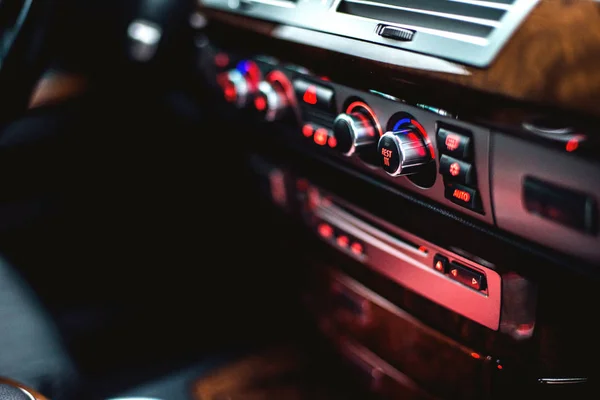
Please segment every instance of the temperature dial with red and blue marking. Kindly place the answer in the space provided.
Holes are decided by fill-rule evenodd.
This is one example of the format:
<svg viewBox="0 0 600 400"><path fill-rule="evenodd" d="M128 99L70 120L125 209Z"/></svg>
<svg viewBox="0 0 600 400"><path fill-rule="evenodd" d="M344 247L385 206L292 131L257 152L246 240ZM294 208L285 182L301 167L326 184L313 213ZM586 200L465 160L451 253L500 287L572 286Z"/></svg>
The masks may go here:
<svg viewBox="0 0 600 400"><path fill-rule="evenodd" d="M431 162L434 158L433 148L430 143L423 127L415 120L411 118L403 118L396 123L391 130L383 135L379 140L377 151L380 165L389 175L396 176L416 174L422 170L424 166Z"/></svg>
<svg viewBox="0 0 600 400"><path fill-rule="evenodd" d="M337 143L336 149L344 156L351 156L354 154L366 153L374 150L381 135L381 129L376 116L368 105L360 101L352 102L346 109L346 112L338 115L334 122L333 131L334 137Z"/></svg>

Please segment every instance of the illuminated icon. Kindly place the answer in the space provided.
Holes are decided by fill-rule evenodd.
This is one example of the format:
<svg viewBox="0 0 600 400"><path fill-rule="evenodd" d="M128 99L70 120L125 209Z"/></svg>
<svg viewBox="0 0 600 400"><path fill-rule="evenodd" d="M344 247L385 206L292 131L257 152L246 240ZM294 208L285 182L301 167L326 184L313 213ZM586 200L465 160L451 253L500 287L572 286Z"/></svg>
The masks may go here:
<svg viewBox="0 0 600 400"><path fill-rule="evenodd" d="M478 281L474 278L472 278L472 282L471 280L472 285L476 286L478 285Z"/></svg>
<svg viewBox="0 0 600 400"><path fill-rule="evenodd" d="M576 150L579 146L579 142L577 138L571 138L566 144L566 151L568 152L572 152Z"/></svg>
<svg viewBox="0 0 600 400"><path fill-rule="evenodd" d="M337 146L337 140L336 138L332 136L333 137L329 137L328 142L329 147L334 148Z"/></svg>
<svg viewBox="0 0 600 400"><path fill-rule="evenodd" d="M319 145L324 147L327 143L328 137L328 131L324 128L320 128L315 131L314 136L314 142Z"/></svg>
<svg viewBox="0 0 600 400"><path fill-rule="evenodd" d="M384 157L384 165L389 167L390 165L390 158L386 157Z"/></svg>
<svg viewBox="0 0 600 400"><path fill-rule="evenodd" d="M458 273L459 272L455 269L452 269L454 270L450 270L452 271L450 272L452 276L457 277Z"/></svg>
<svg viewBox="0 0 600 400"><path fill-rule="evenodd" d="M435 265L435 269L438 271L442 272L444 268L443 265L444 264L440 261L437 261Z"/></svg>
<svg viewBox="0 0 600 400"><path fill-rule="evenodd" d="M312 136L314 132L314 130L313 126L309 124L305 124L302 129L302 132L304 136L308 138Z"/></svg>
<svg viewBox="0 0 600 400"><path fill-rule="evenodd" d="M328 238L332 237L333 233L333 228L329 225L325 223L323 223L318 226L318 232L321 237L328 239Z"/></svg>
<svg viewBox="0 0 600 400"><path fill-rule="evenodd" d="M459 147L460 143L460 136L452 134L450 134L446 137L445 144L446 148L450 151L454 151L455 150Z"/></svg>
<svg viewBox="0 0 600 400"><path fill-rule="evenodd" d="M345 248L348 247L349 243L349 239L347 236L343 235L337 238L337 244L341 247Z"/></svg>
<svg viewBox="0 0 600 400"><path fill-rule="evenodd" d="M461 169L459 164L455 162L450 165L449 171L451 175L456 177L457 176L461 173L460 172Z"/></svg>
<svg viewBox="0 0 600 400"><path fill-rule="evenodd" d="M310 85L306 90L303 96L303 101L308 104L313 105L317 104L318 99L317 98L317 90L316 86L312 85Z"/></svg>
<svg viewBox="0 0 600 400"><path fill-rule="evenodd" d="M362 255L363 251L364 250L362 245L360 243L356 242L355 242L351 245L351 251L356 255Z"/></svg>
<svg viewBox="0 0 600 400"><path fill-rule="evenodd" d="M455 198L467 203L470 201L471 197L471 196L468 192L457 189L455 189L452 196Z"/></svg>

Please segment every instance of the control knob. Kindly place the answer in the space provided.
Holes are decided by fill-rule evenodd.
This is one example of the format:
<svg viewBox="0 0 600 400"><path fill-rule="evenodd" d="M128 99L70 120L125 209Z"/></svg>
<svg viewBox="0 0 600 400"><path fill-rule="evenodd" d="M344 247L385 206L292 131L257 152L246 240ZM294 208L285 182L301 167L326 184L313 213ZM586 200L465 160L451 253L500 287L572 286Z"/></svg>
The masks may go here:
<svg viewBox="0 0 600 400"><path fill-rule="evenodd" d="M379 140L377 151L381 166L390 176L397 176L414 174L421 171L423 166L429 163L432 159L429 149L424 136L417 128L410 124L402 127L402 129L385 133Z"/></svg>
<svg viewBox="0 0 600 400"><path fill-rule="evenodd" d="M334 121L333 129L333 133L337 143L336 149L345 156L350 156L356 153L361 153L367 150L374 150L379 138L379 131L376 123L368 112L362 112L360 108L355 108L355 112L339 114Z"/></svg>
<svg viewBox="0 0 600 400"><path fill-rule="evenodd" d="M239 108L244 108L247 104L252 91L251 86L246 77L241 72L236 69L232 69L219 78L219 83L222 88L224 95L226 101L235 105Z"/></svg>
<svg viewBox="0 0 600 400"><path fill-rule="evenodd" d="M258 90L254 100L255 109L260 113L266 121L271 122L279 120L283 118L289 108L289 102L284 89L279 82L275 81L273 82L261 81L258 86Z"/></svg>

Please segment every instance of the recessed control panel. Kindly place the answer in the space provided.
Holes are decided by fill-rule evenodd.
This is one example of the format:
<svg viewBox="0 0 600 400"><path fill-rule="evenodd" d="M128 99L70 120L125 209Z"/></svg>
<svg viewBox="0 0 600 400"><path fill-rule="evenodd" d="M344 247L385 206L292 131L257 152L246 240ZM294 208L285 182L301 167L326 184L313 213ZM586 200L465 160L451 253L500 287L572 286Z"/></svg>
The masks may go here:
<svg viewBox="0 0 600 400"><path fill-rule="evenodd" d="M600 165L589 158L578 157L578 144L587 137L579 132L561 148L547 146L490 129L462 119L433 105L411 104L388 93L359 90L332 81L326 77L313 74L301 66L287 64L267 56L239 57L231 52L210 53L208 79L213 81L225 100L241 113L257 120L273 124L274 130L262 129L270 140L282 146L319 158L380 181L417 201L429 202L441 211L449 210L457 216L478 220L538 243L591 262L600 262L600 237L598 233L598 202L600 198L600 183L595 181L600 174ZM466 276L463 269L456 268L456 278Z"/></svg>

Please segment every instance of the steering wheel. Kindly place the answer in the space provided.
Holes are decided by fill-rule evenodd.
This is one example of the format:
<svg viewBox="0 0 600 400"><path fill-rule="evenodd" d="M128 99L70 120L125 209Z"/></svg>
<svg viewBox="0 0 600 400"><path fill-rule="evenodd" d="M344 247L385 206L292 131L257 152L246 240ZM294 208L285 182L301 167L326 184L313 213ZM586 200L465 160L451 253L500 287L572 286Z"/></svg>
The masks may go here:
<svg viewBox="0 0 600 400"><path fill-rule="evenodd" d="M17 115L27 108L30 95L37 81L47 64L49 47L47 41L53 9L51 0L0 0L0 124L11 120Z"/></svg>

